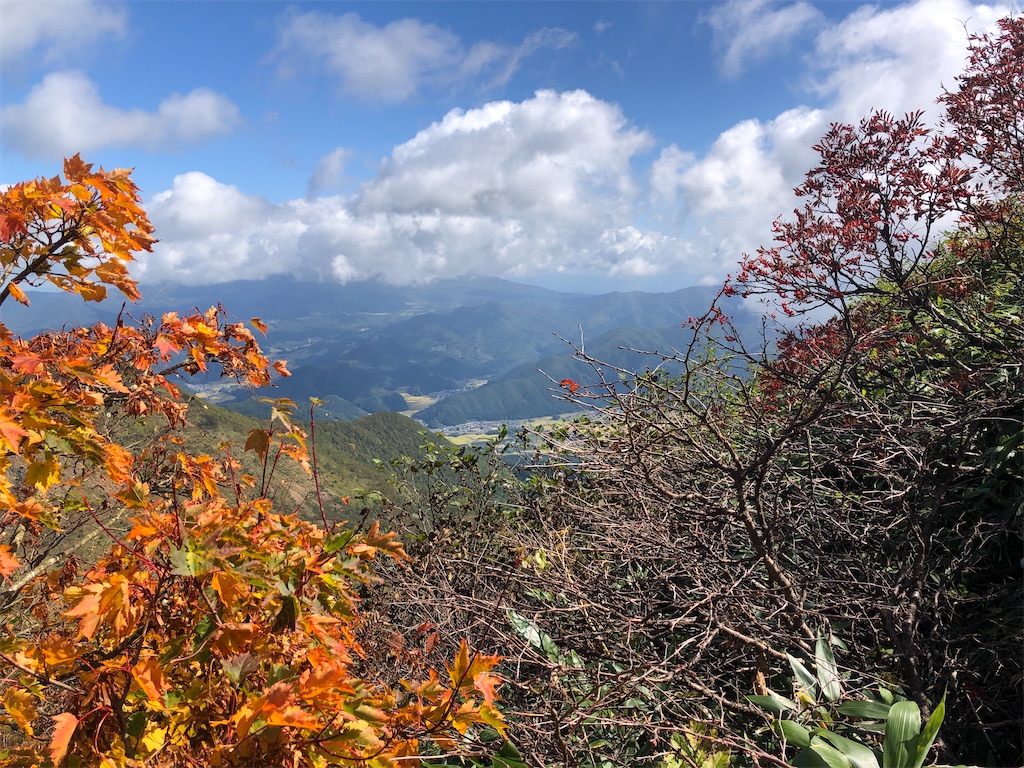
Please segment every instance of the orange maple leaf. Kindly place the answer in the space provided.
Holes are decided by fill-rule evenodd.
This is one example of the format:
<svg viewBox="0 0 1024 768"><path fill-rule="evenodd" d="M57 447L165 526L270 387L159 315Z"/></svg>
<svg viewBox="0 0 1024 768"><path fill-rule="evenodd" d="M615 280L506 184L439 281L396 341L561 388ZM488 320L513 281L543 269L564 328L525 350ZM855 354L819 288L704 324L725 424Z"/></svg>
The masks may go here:
<svg viewBox="0 0 1024 768"><path fill-rule="evenodd" d="M150 702L163 706L164 692L171 689L155 656L149 656L139 661L131 670L133 677Z"/></svg>
<svg viewBox="0 0 1024 768"><path fill-rule="evenodd" d="M66 712L56 715L52 718L56 724L54 728L50 743L50 757L55 765L60 765L66 755L79 721L73 714Z"/></svg>
<svg viewBox="0 0 1024 768"><path fill-rule="evenodd" d="M22 438L30 434L20 425L19 421L13 420L4 414L0 412L0 434L7 443L10 450L17 450Z"/></svg>
<svg viewBox="0 0 1024 768"><path fill-rule="evenodd" d="M491 704L494 694L494 686L499 680L487 674L500 660L500 656L490 656L477 653L470 654L467 642L463 637L454 665L448 667L449 676L452 681L453 686L466 693L476 690L491 698Z"/></svg>
<svg viewBox="0 0 1024 768"><path fill-rule="evenodd" d="M493 705L496 697L496 686L500 684L499 678L486 672L481 672L473 678L473 684L475 689L483 695L484 700L487 705Z"/></svg>
<svg viewBox="0 0 1024 768"><path fill-rule="evenodd" d="M169 359L176 352L180 350L180 345L173 339L163 334L159 334L156 339L154 345L158 354L160 355L161 359Z"/></svg>
<svg viewBox="0 0 1024 768"><path fill-rule="evenodd" d="M19 568L21 564L12 554L10 548L6 545L0 545L0 575L7 579Z"/></svg>

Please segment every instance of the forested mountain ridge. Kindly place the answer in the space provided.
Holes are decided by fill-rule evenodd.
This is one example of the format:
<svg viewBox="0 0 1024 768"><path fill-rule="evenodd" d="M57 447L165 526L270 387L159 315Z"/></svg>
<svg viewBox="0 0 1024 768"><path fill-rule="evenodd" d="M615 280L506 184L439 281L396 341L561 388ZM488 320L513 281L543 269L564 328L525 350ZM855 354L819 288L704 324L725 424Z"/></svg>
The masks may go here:
<svg viewBox="0 0 1024 768"><path fill-rule="evenodd" d="M599 295L568 294L493 278L479 278L405 287L368 283L340 284L299 282L291 280L242 281L211 286L141 285L142 300L129 311L156 316L183 305L204 309L218 302L239 320L257 316L270 326L264 346L268 353L288 360L291 377L277 382L277 394L303 403L313 396L323 401L322 417L350 420L376 411L407 411L406 395L440 394L451 401L431 409L423 419L436 427L472 420L516 420L557 411L542 370L551 377L572 367L572 349L565 341L592 340L628 366L616 346L667 350L687 343L680 325L708 304L716 291L708 287L692 287L664 293L616 292ZM24 332L71 323L114 322L123 305L112 298L95 305L76 304L60 293L34 293L32 313L21 307L4 307L2 318L11 328ZM225 387L218 379L207 379L208 386L196 385L201 394L226 407L264 417L270 410L242 388ZM464 392L487 381L481 393Z"/></svg>

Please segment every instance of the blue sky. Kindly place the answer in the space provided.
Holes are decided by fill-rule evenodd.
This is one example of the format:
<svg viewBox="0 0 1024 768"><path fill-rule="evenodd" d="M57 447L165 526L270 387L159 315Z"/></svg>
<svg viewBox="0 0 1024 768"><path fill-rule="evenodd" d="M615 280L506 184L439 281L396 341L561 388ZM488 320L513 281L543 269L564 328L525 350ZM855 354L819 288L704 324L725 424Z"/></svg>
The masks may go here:
<svg viewBox="0 0 1024 768"><path fill-rule="evenodd" d="M871 109L929 109L963 66L968 31L986 30L1015 7L950 0L875 3L732 0L725 2L349 2L199 1L0 0L0 184L58 173L62 157L76 153L103 167L132 167L161 242L133 271L143 281L211 282L289 274L305 279L415 281L486 274L575 290L666 289L720 281L743 253L769 241L771 220L794 207L791 191L815 158L810 148L833 120L856 121Z"/></svg>

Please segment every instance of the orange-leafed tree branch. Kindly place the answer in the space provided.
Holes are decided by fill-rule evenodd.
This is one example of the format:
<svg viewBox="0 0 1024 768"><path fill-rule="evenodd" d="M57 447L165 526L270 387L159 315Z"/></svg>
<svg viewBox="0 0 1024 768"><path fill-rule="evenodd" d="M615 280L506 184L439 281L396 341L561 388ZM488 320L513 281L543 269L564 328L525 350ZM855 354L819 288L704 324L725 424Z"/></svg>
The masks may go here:
<svg viewBox="0 0 1024 768"><path fill-rule="evenodd" d="M245 473L231 456L191 455L170 435L143 449L122 445L106 426L110 415L162 418L170 430L182 425L187 411L172 377L219 367L222 373L254 386L268 385L272 368L287 376L285 364L267 361L250 330L219 309L131 321L123 313L113 325L65 329L22 339L0 324L0 617L0 762L13 766L416 765L423 750L481 753L481 729L504 734L502 714L495 708L495 659L462 649L444 679L435 673L395 688L355 672L373 667L359 643L358 591L373 582L371 563L378 555L407 560L402 545L375 525L364 533L322 527L278 511L266 497L266 484ZM65 162L64 176L17 184L0 195L0 299L29 303L27 288L46 283L90 301L103 300L112 287L134 302L140 295L127 266L156 241L129 171L96 171L77 156ZM308 469L305 434L282 404L270 429L254 429L246 446L264 466L288 455ZM105 553L84 565L51 545L73 520L87 520L108 542Z"/></svg>

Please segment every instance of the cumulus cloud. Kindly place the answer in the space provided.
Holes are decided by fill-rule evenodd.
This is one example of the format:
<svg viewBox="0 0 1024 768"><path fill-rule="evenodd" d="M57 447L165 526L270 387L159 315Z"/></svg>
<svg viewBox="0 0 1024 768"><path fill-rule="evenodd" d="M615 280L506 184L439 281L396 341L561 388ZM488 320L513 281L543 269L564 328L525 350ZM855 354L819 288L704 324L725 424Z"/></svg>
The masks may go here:
<svg viewBox="0 0 1024 768"><path fill-rule="evenodd" d="M312 197L336 187L343 181L345 168L352 153L347 149L339 147L320 159L308 183L307 196Z"/></svg>
<svg viewBox="0 0 1024 768"><path fill-rule="evenodd" d="M147 207L163 241L141 267L140 278L209 282L282 273L342 280L378 278L397 284L470 274L519 276L558 271L640 275L683 266L693 254L667 234L641 229L632 218L643 189L632 176L631 161L652 146L649 134L630 125L619 109L582 91L566 92L541 91L523 102L499 101L468 111L454 110L394 150L375 176L354 195L268 203L197 172L178 176L171 189L157 195Z"/></svg>
<svg viewBox="0 0 1024 768"><path fill-rule="evenodd" d="M963 68L969 31L990 27L1008 8L970 5L966 0L928 0L906 4L864 7L832 26L819 20L808 75L816 106L794 106L771 118L743 120L724 132L700 155L684 145L657 146L656 137L632 124L619 108L582 91L540 91L524 102L494 101L470 110L454 110L397 147L355 194L271 203L197 173L183 175L148 208L163 240L145 266L145 277L201 282L285 273L342 280L379 278L398 284L474 273L520 277L559 272L609 277L685 274L720 279L743 253L770 242L772 220L797 205L791 191L818 159L811 148L834 120L855 121L877 106L899 113L928 106ZM313 193L329 190L345 167L343 149L324 158L309 184ZM479 62L497 61L481 48ZM479 73L491 65L465 64ZM950 19L969 20L967 30ZM647 172L634 174L649 161Z"/></svg>
<svg viewBox="0 0 1024 768"><path fill-rule="evenodd" d="M39 57L45 62L59 61L90 47L89 44L110 37L121 37L126 33L127 19L123 7L113 3L90 0L64 0L60 2L32 2L28 0L0 0L0 15L3 19L0 29L0 65L6 67L15 66L19 60L32 56ZM69 45L68 40L75 40L75 45Z"/></svg>
<svg viewBox="0 0 1024 768"><path fill-rule="evenodd" d="M811 147L827 127L824 113L800 107L767 122L753 120L743 121L723 133L701 160L682 168L674 180L687 209L711 234L711 245L725 267L742 253L769 239L771 222L793 203L792 189L815 159Z"/></svg>
<svg viewBox="0 0 1024 768"><path fill-rule="evenodd" d="M8 106L0 110L0 121L4 143L29 155L50 159L109 146L133 147L152 150L200 142L209 138L230 133L241 121L237 107L224 96L204 88L198 88L184 95L174 94L165 99L154 112L137 109L123 110L104 103L95 84L83 72L62 71L49 74L32 89L22 104Z"/></svg>
<svg viewBox="0 0 1024 768"><path fill-rule="evenodd" d="M696 162L696 157L694 153L684 151L673 144L663 149L656 161L651 165L650 180L650 186L654 195L670 202L675 202L682 185L682 173Z"/></svg>
<svg viewBox="0 0 1024 768"><path fill-rule="evenodd" d="M818 95L833 99L836 117L847 122L856 121L875 108L901 113L931 106L943 87L954 88L954 78L964 69L968 34L985 28L993 30L997 19L1012 13L1012 6L1006 4L976 5L966 0L919 0L902 5L860 8L841 22L822 31L817 38L814 57L814 87Z"/></svg>
<svg viewBox="0 0 1024 768"><path fill-rule="evenodd" d="M767 58L774 51L787 46L794 38L820 23L823 18L821 13L809 3L802 1L781 6L772 0L731 0L717 6L704 17L713 29L713 46L721 52L721 69L727 77L736 77L751 63Z"/></svg>
<svg viewBox="0 0 1024 768"><path fill-rule="evenodd" d="M467 48L457 35L441 27L412 18L399 19L381 27L364 21L355 12L338 16L317 12L291 15L280 30L274 55L280 60L282 71L287 72L312 64L337 80L341 91L364 99L396 103L411 97L426 85L444 87L484 79L489 86L505 84L525 58L543 48L563 48L572 44L576 36L561 29L544 29L530 35L517 47L481 40Z"/></svg>
<svg viewBox="0 0 1024 768"><path fill-rule="evenodd" d="M703 231L698 239L724 271L741 256L771 241L771 221L792 210L798 202L791 192L818 159L811 148L834 121L855 123L879 107L899 114L931 106L943 87L952 87L965 62L969 32L994 26L994 21L1010 12L1008 7L973 5L966 0L920 0L902 5L862 7L835 25L821 25L815 39L813 59L809 59L810 94L825 102L820 108L795 107L770 120L745 120L722 133L707 154L694 160L675 146L667 148L652 168L652 190L662 195L678 195L691 221ZM754 8L764 8L763 0L755 0Z"/></svg>

